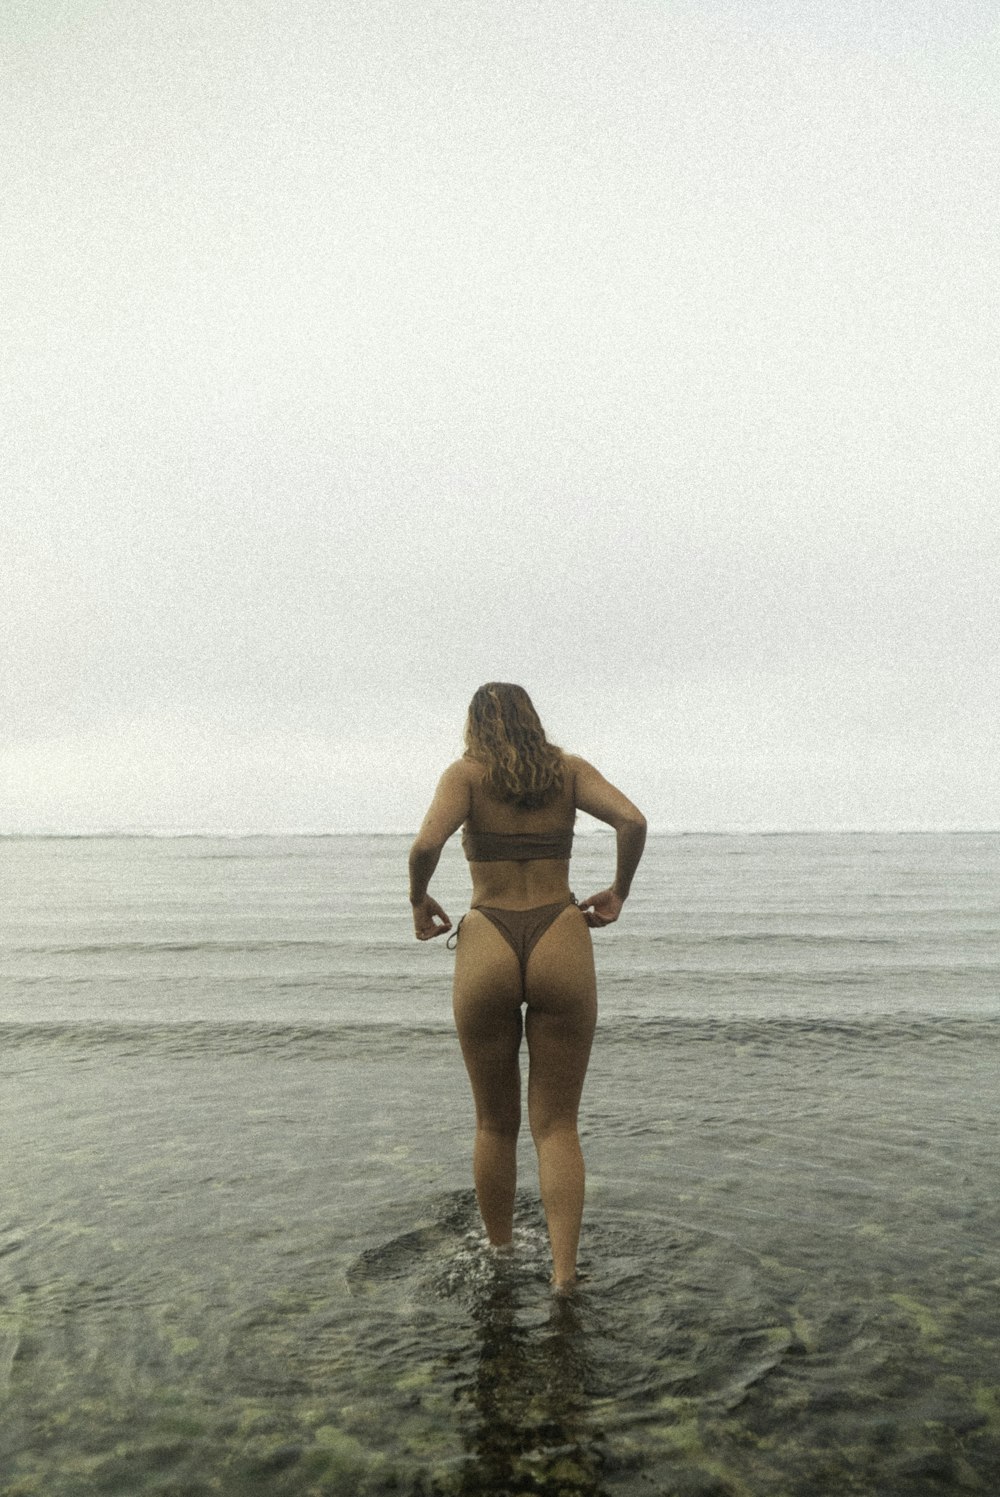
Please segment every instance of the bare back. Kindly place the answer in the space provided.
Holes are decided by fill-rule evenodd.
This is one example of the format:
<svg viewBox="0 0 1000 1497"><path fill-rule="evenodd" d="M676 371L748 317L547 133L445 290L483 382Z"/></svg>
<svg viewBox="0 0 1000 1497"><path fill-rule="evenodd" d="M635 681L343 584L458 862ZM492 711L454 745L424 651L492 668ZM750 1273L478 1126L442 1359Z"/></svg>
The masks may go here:
<svg viewBox="0 0 1000 1497"><path fill-rule="evenodd" d="M533 858L529 860L469 861L473 889L472 904L514 909L525 909L554 902L569 895L569 858ZM547 806L526 810L500 800L484 789L485 768L472 760L463 761L468 767L470 800L466 828L473 832L513 834L564 832L572 829L575 818L575 777L571 763L567 758L564 784L558 795Z"/></svg>

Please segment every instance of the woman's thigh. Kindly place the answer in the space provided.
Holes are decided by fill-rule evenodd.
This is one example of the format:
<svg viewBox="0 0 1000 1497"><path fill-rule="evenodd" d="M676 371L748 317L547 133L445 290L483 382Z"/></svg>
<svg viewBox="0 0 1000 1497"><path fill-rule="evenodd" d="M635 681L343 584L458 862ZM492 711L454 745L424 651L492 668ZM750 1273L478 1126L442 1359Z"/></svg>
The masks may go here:
<svg viewBox="0 0 1000 1497"><path fill-rule="evenodd" d="M580 911L572 906L563 912L540 940L528 962L526 989L527 1012L525 1025L530 1059L528 1095L530 1121L536 1133L561 1122L575 1121L590 1054L597 1014L596 981L590 932Z"/></svg>
<svg viewBox="0 0 1000 1497"><path fill-rule="evenodd" d="M453 991L453 1011L460 1044L473 1091L478 1118L498 1125L516 1126L520 1113L520 1075L518 1058L522 1032L520 965L509 945L486 917L473 909L464 919L457 943Z"/></svg>

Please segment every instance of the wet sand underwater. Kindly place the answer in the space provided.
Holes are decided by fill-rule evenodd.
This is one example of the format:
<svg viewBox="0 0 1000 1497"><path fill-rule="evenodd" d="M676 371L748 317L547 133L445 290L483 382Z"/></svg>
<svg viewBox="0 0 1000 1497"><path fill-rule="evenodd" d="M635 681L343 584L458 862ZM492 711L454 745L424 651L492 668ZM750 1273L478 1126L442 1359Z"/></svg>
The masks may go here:
<svg viewBox="0 0 1000 1497"><path fill-rule="evenodd" d="M451 1036L182 1028L85 1038L38 1029L4 1044L5 1217L0 1242L0 1366L3 1376L2 1490L14 1497L115 1493L682 1493L749 1494L992 1492L1000 1461L1000 1322L997 1275L995 1031L977 1021L916 1033L664 1023L654 1035L605 1037L595 1058L584 1140L591 1167L579 1291L556 1300L528 1144L523 1150L516 1255L499 1259L486 1250L468 1182L468 1113Z"/></svg>
<svg viewBox="0 0 1000 1497"><path fill-rule="evenodd" d="M643 884L623 926L598 948L602 1010L581 1120L589 1174L579 1291L555 1300L530 1140L522 1141L516 1255L501 1260L487 1252L470 1189L471 1102L448 1012L449 953L415 947L399 899L403 838L103 840L4 844L10 890L0 972L0 1489L6 1497L360 1497L547 1493L564 1497L920 1497L1000 1490L1000 1210L997 1195L1000 838L652 838ZM464 869L442 869L442 887L460 911ZM580 887L606 854L580 840ZM353 899L330 919L330 890L347 888Z"/></svg>

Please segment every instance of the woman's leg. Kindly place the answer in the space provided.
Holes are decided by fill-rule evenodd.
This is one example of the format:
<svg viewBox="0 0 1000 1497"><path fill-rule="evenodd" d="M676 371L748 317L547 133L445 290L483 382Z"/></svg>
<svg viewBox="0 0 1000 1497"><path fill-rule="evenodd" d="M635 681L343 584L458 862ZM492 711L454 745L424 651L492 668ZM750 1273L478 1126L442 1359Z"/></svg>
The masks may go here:
<svg viewBox="0 0 1000 1497"><path fill-rule="evenodd" d="M577 1253L584 1201L585 1174L577 1127L578 1110L596 1022L596 983L589 930L581 912L572 906L562 913L541 939L528 961L526 988L527 1007L526 1030L530 1060L528 1090L529 1121L538 1154L540 1186L553 1257L553 1281L557 1287L569 1287L575 1281Z"/></svg>
<svg viewBox="0 0 1000 1497"><path fill-rule="evenodd" d="M456 947L453 1004L456 1026L475 1101L476 1127L473 1166L477 1198L490 1243L499 1246L511 1244L516 1180L516 1153L520 1116L520 1073L518 1057L522 1032L520 967L512 949L484 915L471 910L464 919Z"/></svg>

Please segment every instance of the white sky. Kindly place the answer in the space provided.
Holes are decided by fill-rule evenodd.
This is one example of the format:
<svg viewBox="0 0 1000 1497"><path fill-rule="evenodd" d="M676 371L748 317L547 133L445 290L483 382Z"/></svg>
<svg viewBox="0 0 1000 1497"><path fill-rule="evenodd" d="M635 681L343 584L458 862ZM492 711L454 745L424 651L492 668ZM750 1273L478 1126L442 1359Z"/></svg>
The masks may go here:
<svg viewBox="0 0 1000 1497"><path fill-rule="evenodd" d="M0 28L0 422L2 629L0 831L120 828L411 830L460 737L468 696L486 678L526 684L554 739L594 760L647 810L653 827L1000 826L998 363L1000 260L1000 17L994 0L452 0L7 0Z"/></svg>

